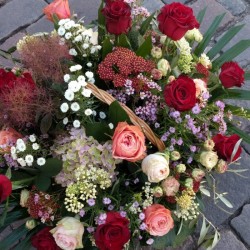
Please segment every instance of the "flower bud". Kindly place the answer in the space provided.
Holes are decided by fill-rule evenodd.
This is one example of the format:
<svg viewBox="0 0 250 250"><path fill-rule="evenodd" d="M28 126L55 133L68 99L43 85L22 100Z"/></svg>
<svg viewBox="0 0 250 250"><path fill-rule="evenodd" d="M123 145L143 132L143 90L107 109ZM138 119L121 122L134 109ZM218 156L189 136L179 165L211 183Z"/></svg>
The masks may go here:
<svg viewBox="0 0 250 250"><path fill-rule="evenodd" d="M170 77L169 75L168 81L169 83L175 80L176 79L175 76L171 75Z"/></svg>
<svg viewBox="0 0 250 250"><path fill-rule="evenodd" d="M26 207L27 206L27 202L29 197L30 192L26 189L23 189L20 194L20 204L22 207Z"/></svg>
<svg viewBox="0 0 250 250"><path fill-rule="evenodd" d="M200 31L196 28L195 28L191 30L188 30L185 35L185 39L186 37L187 39L192 41L194 40L199 43L200 42L202 41L203 37Z"/></svg>
<svg viewBox="0 0 250 250"><path fill-rule="evenodd" d="M181 157L180 153L177 151L172 151L170 155L171 160L176 161L180 159Z"/></svg>
<svg viewBox="0 0 250 250"><path fill-rule="evenodd" d="M151 72L151 74L154 80L160 80L162 77L162 72L161 71L157 69L153 69Z"/></svg>
<svg viewBox="0 0 250 250"><path fill-rule="evenodd" d="M196 169L193 169L192 173L192 177L193 177L195 181L200 182L205 175L205 172L202 170L198 168L194 168Z"/></svg>
<svg viewBox="0 0 250 250"><path fill-rule="evenodd" d="M161 44L165 44L167 38L168 37L164 35L160 37L160 42Z"/></svg>
<svg viewBox="0 0 250 250"><path fill-rule="evenodd" d="M176 167L177 172L180 173L184 173L186 171L186 167L185 164L178 164Z"/></svg>
<svg viewBox="0 0 250 250"><path fill-rule="evenodd" d="M162 56L162 52L161 48L157 47L153 47L151 51L152 58L153 57L157 59L160 59Z"/></svg>
<svg viewBox="0 0 250 250"><path fill-rule="evenodd" d="M159 186L155 187L153 189L153 195L158 198L163 196L163 189Z"/></svg>
<svg viewBox="0 0 250 250"><path fill-rule="evenodd" d="M185 185L184 183L185 187L189 188L193 188L193 179L191 178L187 178L185 181Z"/></svg>
<svg viewBox="0 0 250 250"><path fill-rule="evenodd" d="M37 223L34 219L29 219L31 220L27 220L25 226L28 230L31 230L36 227Z"/></svg>
<svg viewBox="0 0 250 250"><path fill-rule="evenodd" d="M207 168L207 170L210 170L215 167L218 161L218 156L216 152L212 151L202 151L200 155L199 161L203 166Z"/></svg>
<svg viewBox="0 0 250 250"><path fill-rule="evenodd" d="M205 141L203 147L204 145L204 149L208 151L212 151L215 145L214 141L211 139L209 139Z"/></svg>
<svg viewBox="0 0 250 250"><path fill-rule="evenodd" d="M170 176L162 182L162 186L164 193L168 196L176 196L174 195L178 192L180 185L180 183L172 176Z"/></svg>
<svg viewBox="0 0 250 250"><path fill-rule="evenodd" d="M160 59L157 65L157 68L161 71L163 76L166 76L169 70L171 69L170 66L169 62L165 59Z"/></svg>
<svg viewBox="0 0 250 250"><path fill-rule="evenodd" d="M216 166L216 171L219 173L225 173L227 171L228 167L227 163L223 160L221 158L218 162L218 164Z"/></svg>

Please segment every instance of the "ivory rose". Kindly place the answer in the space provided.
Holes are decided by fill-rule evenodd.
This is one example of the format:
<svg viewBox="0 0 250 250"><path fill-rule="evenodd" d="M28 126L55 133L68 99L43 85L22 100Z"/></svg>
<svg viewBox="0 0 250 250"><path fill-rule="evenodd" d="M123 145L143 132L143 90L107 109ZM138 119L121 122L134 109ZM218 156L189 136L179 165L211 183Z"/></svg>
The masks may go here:
<svg viewBox="0 0 250 250"><path fill-rule="evenodd" d="M178 192L180 185L180 183L172 176L168 176L170 177L166 177L168 178L162 182L162 187L164 191L167 196L173 196Z"/></svg>
<svg viewBox="0 0 250 250"><path fill-rule="evenodd" d="M166 178L169 174L169 159L168 159L162 155L160 155L156 153L157 154L152 154L145 157L142 162L142 171L147 175L149 182L157 183L161 181Z"/></svg>
<svg viewBox="0 0 250 250"><path fill-rule="evenodd" d="M157 236L162 236L168 233L174 226L174 222L171 216L171 211L167 209L162 205L158 204L153 204L145 209L144 213L145 217L144 221L146 225L146 229L149 233L150 235Z"/></svg>
<svg viewBox="0 0 250 250"><path fill-rule="evenodd" d="M0 131L0 143L1 149L5 151L5 152L9 152L10 150L10 145L16 143L17 139L22 138L22 135L18 133L18 132L11 128L8 128L8 129Z"/></svg>
<svg viewBox="0 0 250 250"><path fill-rule="evenodd" d="M114 158L117 159L122 159L133 162L139 161L145 157L146 146L145 145L145 137L139 127L127 124L126 122L119 122L116 128L113 136L112 153Z"/></svg>
<svg viewBox="0 0 250 250"><path fill-rule="evenodd" d="M69 4L68 0L54 0L54 1L43 9L44 14L46 15L47 19L53 22L53 15L56 15L59 19L63 19L70 18L71 14L70 11Z"/></svg>
<svg viewBox="0 0 250 250"><path fill-rule="evenodd" d="M82 237L84 232L84 228L82 223L77 219L72 217L65 217L57 223L57 226L50 231L52 233L56 243L61 249L66 250L71 250L83 248L82 241Z"/></svg>
<svg viewBox="0 0 250 250"><path fill-rule="evenodd" d="M202 151L200 155L199 161L202 165L206 167L207 170L210 170L215 167L218 161L218 156L216 152L212 151Z"/></svg>

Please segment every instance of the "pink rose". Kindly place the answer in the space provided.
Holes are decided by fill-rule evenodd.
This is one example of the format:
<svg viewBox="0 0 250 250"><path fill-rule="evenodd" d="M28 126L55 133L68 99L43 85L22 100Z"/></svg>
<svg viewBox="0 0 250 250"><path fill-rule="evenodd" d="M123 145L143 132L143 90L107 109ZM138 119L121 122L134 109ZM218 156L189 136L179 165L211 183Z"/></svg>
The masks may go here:
<svg viewBox="0 0 250 250"><path fill-rule="evenodd" d="M144 158L146 154L145 153L146 149L145 142L145 137L139 127L131 125L129 125L125 122L119 122L116 128L113 136L112 153L114 158L117 159L123 159L128 161L135 162L140 160Z"/></svg>
<svg viewBox="0 0 250 250"><path fill-rule="evenodd" d="M8 129L0 131L0 145L5 152L9 152L10 150L10 145L15 144L17 140L18 139L24 137L12 128L8 128Z"/></svg>
<svg viewBox="0 0 250 250"><path fill-rule="evenodd" d="M203 80L199 79L193 79L193 80L195 84L196 90L196 97L198 97L204 93L208 92L207 87L206 81L205 83Z"/></svg>
<svg viewBox="0 0 250 250"><path fill-rule="evenodd" d="M147 227L146 228L150 235L157 236L162 236L168 233L174 226L174 222L171 216L171 211L167 209L162 205L158 204L153 204L145 209L144 214L145 212L145 217L144 221Z"/></svg>
<svg viewBox="0 0 250 250"><path fill-rule="evenodd" d="M164 191L167 196L176 196L174 195L178 192L180 185L180 183L172 176L170 176L166 178L162 183L162 187Z"/></svg>
<svg viewBox="0 0 250 250"><path fill-rule="evenodd" d="M82 237L84 232L84 228L82 223L77 219L72 217L65 217L57 223L57 226L50 231L52 233L56 243L61 249L66 250L72 250L80 248L83 248L82 241Z"/></svg>

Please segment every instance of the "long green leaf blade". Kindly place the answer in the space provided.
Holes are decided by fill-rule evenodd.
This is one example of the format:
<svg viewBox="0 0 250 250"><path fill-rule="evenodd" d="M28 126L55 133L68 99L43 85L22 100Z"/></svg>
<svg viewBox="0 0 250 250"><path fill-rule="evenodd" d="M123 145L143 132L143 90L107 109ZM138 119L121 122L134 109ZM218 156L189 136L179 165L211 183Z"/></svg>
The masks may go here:
<svg viewBox="0 0 250 250"><path fill-rule="evenodd" d="M152 47L152 41L151 36L148 36L144 42L139 48L136 52L137 56L141 56L144 57L148 55L149 54L150 54Z"/></svg>
<svg viewBox="0 0 250 250"><path fill-rule="evenodd" d="M243 137L243 140L249 144L250 144L250 136L246 133L232 124L233 123L228 122L227 124L228 128L228 130L239 135L242 139Z"/></svg>
<svg viewBox="0 0 250 250"><path fill-rule="evenodd" d="M155 12L151 14L142 24L139 31L142 36L145 34L149 27L152 20L154 16Z"/></svg>
<svg viewBox="0 0 250 250"><path fill-rule="evenodd" d="M243 27L244 25L245 24L237 26L231 28L213 47L207 54L207 56L211 59L213 59L228 43Z"/></svg>
<svg viewBox="0 0 250 250"><path fill-rule="evenodd" d="M245 80L250 80L250 72L245 72Z"/></svg>
<svg viewBox="0 0 250 250"><path fill-rule="evenodd" d="M204 18L207 8L207 6L199 12L197 16L197 21L201 24Z"/></svg>
<svg viewBox="0 0 250 250"><path fill-rule="evenodd" d="M105 18L103 14L102 15L102 10L104 6L104 1L102 0L100 6L98 10L98 43L101 44L101 42L102 42L105 35Z"/></svg>

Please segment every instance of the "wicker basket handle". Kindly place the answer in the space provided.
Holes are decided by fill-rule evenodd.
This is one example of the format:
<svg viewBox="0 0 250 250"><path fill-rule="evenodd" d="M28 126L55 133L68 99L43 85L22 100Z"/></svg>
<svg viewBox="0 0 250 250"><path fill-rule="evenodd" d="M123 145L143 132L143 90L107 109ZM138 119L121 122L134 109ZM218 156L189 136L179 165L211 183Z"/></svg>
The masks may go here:
<svg viewBox="0 0 250 250"><path fill-rule="evenodd" d="M148 124L134 114L134 112L124 104L120 103L122 107L126 112L130 118L131 122L135 125L140 127L149 141L158 148L159 151L164 151L165 147L164 143L156 136L152 130L148 125ZM87 88L91 90L93 95L101 101L109 105L116 100L114 97L105 91L95 86L94 84L88 83Z"/></svg>

